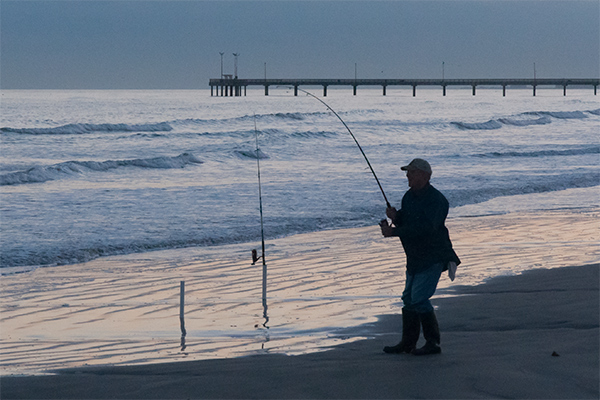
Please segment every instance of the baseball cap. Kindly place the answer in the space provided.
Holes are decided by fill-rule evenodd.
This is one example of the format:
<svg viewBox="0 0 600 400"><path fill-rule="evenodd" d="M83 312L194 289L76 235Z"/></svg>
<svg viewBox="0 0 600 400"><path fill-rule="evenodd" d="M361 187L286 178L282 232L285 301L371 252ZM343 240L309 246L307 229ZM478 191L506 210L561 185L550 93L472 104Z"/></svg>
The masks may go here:
<svg viewBox="0 0 600 400"><path fill-rule="evenodd" d="M408 171L414 170L418 170L423 171L430 174L432 173L432 170L430 165L426 160L419 158L414 158L408 165L404 166L401 167L401 170Z"/></svg>

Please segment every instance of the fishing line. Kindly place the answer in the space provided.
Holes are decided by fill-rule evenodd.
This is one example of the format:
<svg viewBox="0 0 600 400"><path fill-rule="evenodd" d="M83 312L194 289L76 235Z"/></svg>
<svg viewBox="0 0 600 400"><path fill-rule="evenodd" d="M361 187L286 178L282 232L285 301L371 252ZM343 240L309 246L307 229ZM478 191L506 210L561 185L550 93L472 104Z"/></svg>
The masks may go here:
<svg viewBox="0 0 600 400"><path fill-rule="evenodd" d="M311 93L300 88L297 89L303 92L317 100L327 107L342 123L348 131L358 147L371 171L377 183L386 203L387 207L390 208L391 206L386 196L378 178L367 157L355 136L342 118L338 115L336 111L331 108L328 104L316 96Z"/></svg>

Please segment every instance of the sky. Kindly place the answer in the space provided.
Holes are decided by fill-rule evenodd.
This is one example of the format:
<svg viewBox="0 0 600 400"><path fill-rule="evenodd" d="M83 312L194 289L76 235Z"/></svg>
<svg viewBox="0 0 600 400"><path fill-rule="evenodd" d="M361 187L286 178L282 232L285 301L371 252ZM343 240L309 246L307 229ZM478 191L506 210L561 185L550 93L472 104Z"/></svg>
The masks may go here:
<svg viewBox="0 0 600 400"><path fill-rule="evenodd" d="M234 53L238 53L238 77L244 78L278 78L355 78L441 78L443 69L445 78L530 78L536 72L538 78L596 78L600 76L600 1L576 1L425 0L371 1L199 1L43 0L1 0L0 8L0 89L207 89L209 78L220 78L222 51L224 74L234 74Z"/></svg>

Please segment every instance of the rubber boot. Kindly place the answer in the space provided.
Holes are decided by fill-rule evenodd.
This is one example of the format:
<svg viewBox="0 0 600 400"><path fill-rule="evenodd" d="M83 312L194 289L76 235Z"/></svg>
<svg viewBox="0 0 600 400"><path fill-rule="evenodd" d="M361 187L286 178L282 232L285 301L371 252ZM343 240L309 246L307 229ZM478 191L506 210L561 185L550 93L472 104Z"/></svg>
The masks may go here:
<svg viewBox="0 0 600 400"><path fill-rule="evenodd" d="M427 343L422 347L413 351L412 354L417 355L422 355L437 354L441 353L440 340L440 334L438 322L434 310L430 311L430 312L418 315L423 328L423 335Z"/></svg>
<svg viewBox="0 0 600 400"><path fill-rule="evenodd" d="M386 353L394 354L405 353L410 353L415 349L420 333L420 322L418 314L409 310L403 307L402 314L402 337L401 342L394 346L387 346L382 350Z"/></svg>

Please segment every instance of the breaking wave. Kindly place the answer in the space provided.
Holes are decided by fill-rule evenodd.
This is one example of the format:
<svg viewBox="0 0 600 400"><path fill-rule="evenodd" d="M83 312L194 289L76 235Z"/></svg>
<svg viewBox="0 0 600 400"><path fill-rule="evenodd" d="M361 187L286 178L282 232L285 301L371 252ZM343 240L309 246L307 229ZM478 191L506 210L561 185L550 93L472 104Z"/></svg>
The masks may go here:
<svg viewBox="0 0 600 400"><path fill-rule="evenodd" d="M144 159L120 160L111 160L99 162L95 161L69 161L48 166L43 166L33 167L27 170L14 172L0 175L0 185L15 185L31 183L39 183L59 179L67 175L71 175L88 171L101 172L123 167L154 168L163 169L178 168L182 168L190 164L199 164L203 162L197 158L193 154L187 153L183 153L175 157L159 157Z"/></svg>
<svg viewBox="0 0 600 400"><path fill-rule="evenodd" d="M587 112L594 115L600 115L600 109L597 109L593 110L588 110Z"/></svg>
<svg viewBox="0 0 600 400"><path fill-rule="evenodd" d="M539 112L533 112L530 114L535 115L546 115L554 118L561 119L582 119L587 118L587 116L584 112L580 111L557 112L543 111Z"/></svg>
<svg viewBox="0 0 600 400"><path fill-rule="evenodd" d="M584 119L589 117L586 113L594 115L600 115L600 109L596 110L582 111L535 111L522 113L516 116L494 119L484 122L464 122L456 121L450 123L461 129L470 130L486 130L501 129L504 125L519 126L544 125L552 123L552 119Z"/></svg>
<svg viewBox="0 0 600 400"><path fill-rule="evenodd" d="M497 120L506 125L522 126L539 125L551 124L551 119L547 116L543 116L535 119L530 119L508 118L503 118Z"/></svg>
<svg viewBox="0 0 600 400"><path fill-rule="evenodd" d="M588 147L575 149L557 150L543 150L527 152L493 152L487 153L475 154L474 157L508 158L509 157L533 157L556 156L568 156L592 154L600 154L600 146L594 146Z"/></svg>
<svg viewBox="0 0 600 400"><path fill-rule="evenodd" d="M12 133L38 135L69 134L83 134L95 132L167 132L173 129L169 123L165 122L150 124L127 124L123 123L117 124L91 124L79 123L71 124L50 128L14 128L6 127L0 128L0 132L5 133Z"/></svg>

